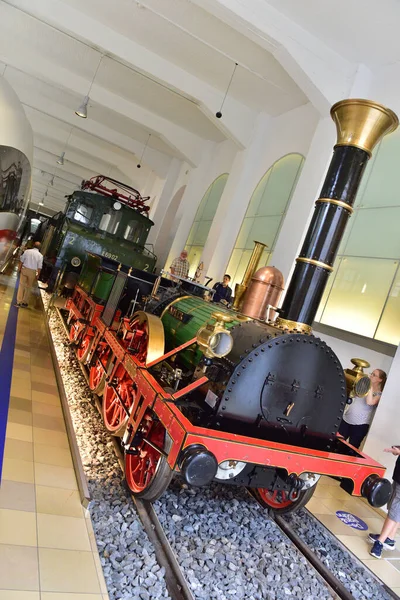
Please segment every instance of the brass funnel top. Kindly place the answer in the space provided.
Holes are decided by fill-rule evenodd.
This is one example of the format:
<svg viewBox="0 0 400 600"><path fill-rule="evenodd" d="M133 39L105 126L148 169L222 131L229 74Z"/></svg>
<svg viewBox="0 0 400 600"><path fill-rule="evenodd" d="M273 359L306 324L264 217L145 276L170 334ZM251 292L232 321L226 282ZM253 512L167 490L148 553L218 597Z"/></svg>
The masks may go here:
<svg viewBox="0 0 400 600"><path fill-rule="evenodd" d="M354 146L365 151L370 155L376 144L381 140L383 136L395 130L399 123L397 115L391 110L379 104L369 100L361 99L349 99L338 102L332 106L330 113L332 118L336 125L337 131L337 146Z"/></svg>

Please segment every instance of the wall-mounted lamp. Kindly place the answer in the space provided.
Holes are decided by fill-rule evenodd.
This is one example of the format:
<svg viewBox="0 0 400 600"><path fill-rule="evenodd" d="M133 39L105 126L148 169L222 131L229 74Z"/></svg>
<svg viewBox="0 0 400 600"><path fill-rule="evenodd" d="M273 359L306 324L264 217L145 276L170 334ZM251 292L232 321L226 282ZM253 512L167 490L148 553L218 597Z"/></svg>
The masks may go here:
<svg viewBox="0 0 400 600"><path fill-rule="evenodd" d="M64 165L64 162L65 152L62 152L60 156L57 160L57 164L62 165Z"/></svg>

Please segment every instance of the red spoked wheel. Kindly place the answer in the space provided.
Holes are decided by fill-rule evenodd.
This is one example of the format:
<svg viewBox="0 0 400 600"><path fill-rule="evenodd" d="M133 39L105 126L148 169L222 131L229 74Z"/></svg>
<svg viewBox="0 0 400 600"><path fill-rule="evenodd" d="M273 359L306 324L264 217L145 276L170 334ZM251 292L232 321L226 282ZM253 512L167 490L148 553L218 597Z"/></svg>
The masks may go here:
<svg viewBox="0 0 400 600"><path fill-rule="evenodd" d="M129 410L134 402L135 396L135 388L132 379L128 374L122 365L118 365L112 382L105 385L103 396L102 413L104 422L107 430L114 435L118 436L122 436L125 430L126 424L128 420L128 415L125 409Z"/></svg>
<svg viewBox="0 0 400 600"><path fill-rule="evenodd" d="M88 334L84 334L80 343L76 350L76 355L79 361L80 362L84 363L86 360L90 351L93 342L94 336Z"/></svg>
<svg viewBox="0 0 400 600"><path fill-rule="evenodd" d="M283 490L275 490L271 491L263 488L257 488L255 491L255 495L259 503L263 506L278 514L285 514L294 512L305 506L307 502L311 499L317 485L315 485L305 490L295 490L291 492Z"/></svg>
<svg viewBox="0 0 400 600"><path fill-rule="evenodd" d="M167 454L172 446L172 442L161 422L156 420L153 412L149 411L145 415L134 437L142 438L130 452L125 455L125 474L127 483L130 489L136 496L149 501L154 501L162 495L169 485L172 478L173 472L169 466L165 455L155 448L158 448Z"/></svg>
<svg viewBox="0 0 400 600"><path fill-rule="evenodd" d="M94 359L94 363L91 367L89 373L89 386L92 391L100 396L103 392L106 378L106 374L105 370L107 367L109 357L111 353L111 349L103 342L99 343L100 349L95 355Z"/></svg>
<svg viewBox="0 0 400 600"><path fill-rule="evenodd" d="M77 320L73 320L69 322L71 323L71 325L69 331L69 339L71 343L76 344L78 341L83 328L83 325Z"/></svg>

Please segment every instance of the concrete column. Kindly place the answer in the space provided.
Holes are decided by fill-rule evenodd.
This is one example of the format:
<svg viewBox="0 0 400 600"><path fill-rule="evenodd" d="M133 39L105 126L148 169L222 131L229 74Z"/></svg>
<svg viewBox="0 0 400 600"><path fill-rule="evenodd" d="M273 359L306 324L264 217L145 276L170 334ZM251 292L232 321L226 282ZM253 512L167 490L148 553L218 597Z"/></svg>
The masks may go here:
<svg viewBox="0 0 400 600"><path fill-rule="evenodd" d="M152 204L149 216L155 223L151 230L148 240L148 243L156 244L160 229L168 209L169 201L170 203L182 166L182 161L176 158L173 158L170 164L166 178L161 192Z"/></svg>
<svg viewBox="0 0 400 600"><path fill-rule="evenodd" d="M335 126L330 118L320 119L314 133L304 165L276 243L274 251L269 264L274 266L282 272L285 282L286 290L294 267L294 261L298 254L314 210L314 203L317 198L329 164L332 156L332 149L336 139Z"/></svg>

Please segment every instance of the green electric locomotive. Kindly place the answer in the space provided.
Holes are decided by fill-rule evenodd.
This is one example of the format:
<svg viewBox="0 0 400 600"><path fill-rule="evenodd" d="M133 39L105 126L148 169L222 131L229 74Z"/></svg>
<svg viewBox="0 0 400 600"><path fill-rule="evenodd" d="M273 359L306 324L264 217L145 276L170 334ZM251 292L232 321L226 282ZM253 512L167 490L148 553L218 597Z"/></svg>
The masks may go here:
<svg viewBox="0 0 400 600"><path fill-rule="evenodd" d="M74 192L68 199L65 211L56 214L44 223L36 239L40 239L42 243L41 250L44 256L44 266L41 279L52 288L60 270L63 270L66 277L69 273L80 274L87 252L101 256L105 259L148 272L153 272L156 262L156 257L152 251L146 247L146 241L153 222L147 217L148 207L145 203L146 198L142 198L137 191L116 181L102 176L82 183L82 189ZM111 182L130 194L123 193L117 189L110 189L101 184L105 181Z"/></svg>

